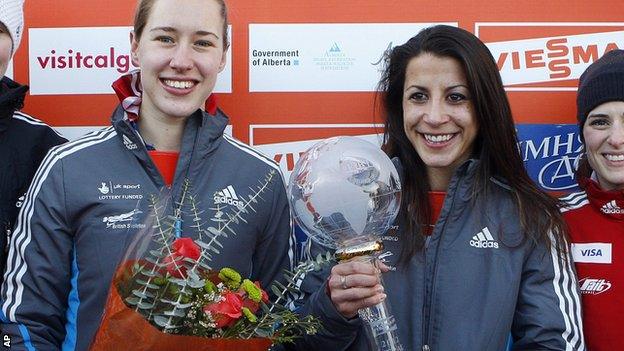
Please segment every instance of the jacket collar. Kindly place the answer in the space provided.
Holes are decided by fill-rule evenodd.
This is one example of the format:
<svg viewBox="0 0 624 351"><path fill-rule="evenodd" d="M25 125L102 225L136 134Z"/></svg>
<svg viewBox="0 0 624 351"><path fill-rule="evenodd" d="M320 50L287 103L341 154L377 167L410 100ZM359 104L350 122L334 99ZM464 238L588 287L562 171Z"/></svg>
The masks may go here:
<svg viewBox="0 0 624 351"><path fill-rule="evenodd" d="M142 100L142 88L140 70L133 70L117 79L112 85L112 87L120 101L120 106L126 111L126 115L124 117L131 121L136 121L139 117L139 112ZM211 116L217 114L217 104L215 95L211 94L206 101L204 110L208 112Z"/></svg>
<svg viewBox="0 0 624 351"><path fill-rule="evenodd" d="M19 84L15 82L7 77L3 77L0 81L0 132L4 131L9 127L10 119L15 111L22 108L25 95L28 90L28 86Z"/></svg>
<svg viewBox="0 0 624 351"><path fill-rule="evenodd" d="M624 191L618 190L607 191L602 189L596 180L588 178L579 179L579 186L587 193L587 197L591 205L598 211L607 217L622 221L624 218Z"/></svg>
<svg viewBox="0 0 624 351"><path fill-rule="evenodd" d="M142 90L140 70L134 70L118 78L112 85L121 103L112 115L112 123L125 138L122 136L124 143L128 149L133 150L139 148L134 145L145 145L144 141L133 125L138 120L142 98ZM222 111L217 108L216 97L212 93L207 100L203 110L199 109L188 118L182 142L183 146L188 143L198 143L195 146L201 147L199 151L208 152L213 141L221 136L228 123L228 119ZM199 134L195 137L196 133L191 133L193 137L187 136L189 133L189 128L193 130L199 130Z"/></svg>

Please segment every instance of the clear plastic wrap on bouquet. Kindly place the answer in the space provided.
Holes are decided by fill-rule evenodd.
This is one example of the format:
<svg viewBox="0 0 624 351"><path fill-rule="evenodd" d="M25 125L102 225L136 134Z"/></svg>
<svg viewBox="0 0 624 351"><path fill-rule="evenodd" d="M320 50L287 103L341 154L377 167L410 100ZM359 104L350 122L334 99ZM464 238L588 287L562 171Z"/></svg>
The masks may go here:
<svg viewBox="0 0 624 351"><path fill-rule="evenodd" d="M128 225L128 228L141 228L139 232L130 236L132 239L113 277L102 321L92 344L91 350L113 350L126 349L131 344L133 350L161 350L178 349L201 350L266 350L274 342L288 341L302 333L314 333L319 326L318 321L308 318L300 319L281 304L269 300L269 296L260 284L244 278L232 268L212 269L211 264L213 256L219 254L223 238L236 234L221 223L212 226L200 217L202 213L187 180L184 185L180 200L173 202L168 195L148 198L150 212L144 225ZM245 214L253 210L252 201L248 201L249 207L241 206L231 213L225 213L217 207L214 217L228 221L244 221ZM193 223L183 227L188 232L182 233L182 220ZM282 297L292 288L279 284L283 289ZM259 186L255 195L259 196L265 187ZM265 182L271 181L274 174L267 174Z"/></svg>

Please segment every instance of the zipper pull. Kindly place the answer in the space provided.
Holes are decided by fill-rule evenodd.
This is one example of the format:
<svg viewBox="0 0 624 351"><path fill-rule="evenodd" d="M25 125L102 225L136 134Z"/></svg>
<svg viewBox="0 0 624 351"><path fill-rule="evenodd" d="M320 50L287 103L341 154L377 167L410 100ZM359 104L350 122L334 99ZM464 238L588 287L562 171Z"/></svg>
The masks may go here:
<svg viewBox="0 0 624 351"><path fill-rule="evenodd" d="M422 350L423 351L430 351L430 349L429 345L423 345Z"/></svg>

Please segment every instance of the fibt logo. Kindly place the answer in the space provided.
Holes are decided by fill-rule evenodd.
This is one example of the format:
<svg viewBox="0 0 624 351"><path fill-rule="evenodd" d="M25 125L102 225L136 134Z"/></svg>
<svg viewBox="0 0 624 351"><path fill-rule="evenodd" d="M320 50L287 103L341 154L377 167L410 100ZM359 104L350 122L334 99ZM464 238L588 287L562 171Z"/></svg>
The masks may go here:
<svg viewBox="0 0 624 351"><path fill-rule="evenodd" d="M612 286L611 282L604 279L584 278L579 280L579 284L580 288L582 294L586 294L595 295L603 293L609 290Z"/></svg>
<svg viewBox="0 0 624 351"><path fill-rule="evenodd" d="M551 23L547 26L536 24L504 24L498 24L498 31L508 35L496 35L496 29L489 25L483 23L484 28L477 25L477 29L483 37L497 39L489 39L487 45L495 59L499 68L505 86L541 83L539 87L546 87L543 83L577 79L588 66L608 51L624 48L624 25L604 28L596 25L570 24L562 24L560 30ZM544 32L543 36L538 35L534 38L515 40L509 37L509 30L506 26L519 28L514 32L521 33L525 30L527 33ZM548 84L548 87L563 86L559 84ZM570 28L575 28L575 34L570 35ZM596 27L600 28L598 33ZM558 32L566 35L557 34Z"/></svg>

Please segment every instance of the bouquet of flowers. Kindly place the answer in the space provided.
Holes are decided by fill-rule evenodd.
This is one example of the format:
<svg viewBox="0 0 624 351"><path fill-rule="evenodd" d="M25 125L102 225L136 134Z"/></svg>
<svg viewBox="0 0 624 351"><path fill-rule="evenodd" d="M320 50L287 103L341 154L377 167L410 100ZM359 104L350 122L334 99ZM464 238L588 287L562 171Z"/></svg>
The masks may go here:
<svg viewBox="0 0 624 351"><path fill-rule="evenodd" d="M167 197L150 199L150 215L144 229L135 236L114 276L102 321L90 350L119 350L131 345L133 350L178 349L207 350L267 350L271 344L289 342L305 334L314 334L320 327L320 322L312 316L301 318L285 306L290 293L294 293L304 274L329 261L332 257L318 257L316 261L302 263L292 272L285 272L283 283L277 281L270 287L274 301L270 301L268 292L258 283L245 278L232 268L212 269L210 263L221 247L220 240L236 233L230 228L229 223L245 221L244 215L250 211L275 174L270 173L242 206L232 213L227 213L218 206L212 219L214 226L207 225L201 220L196 198L190 194L190 183L185 181L180 201L173 206L168 204ZM181 235L181 221L184 214L193 221L191 228L196 232L190 237Z"/></svg>

